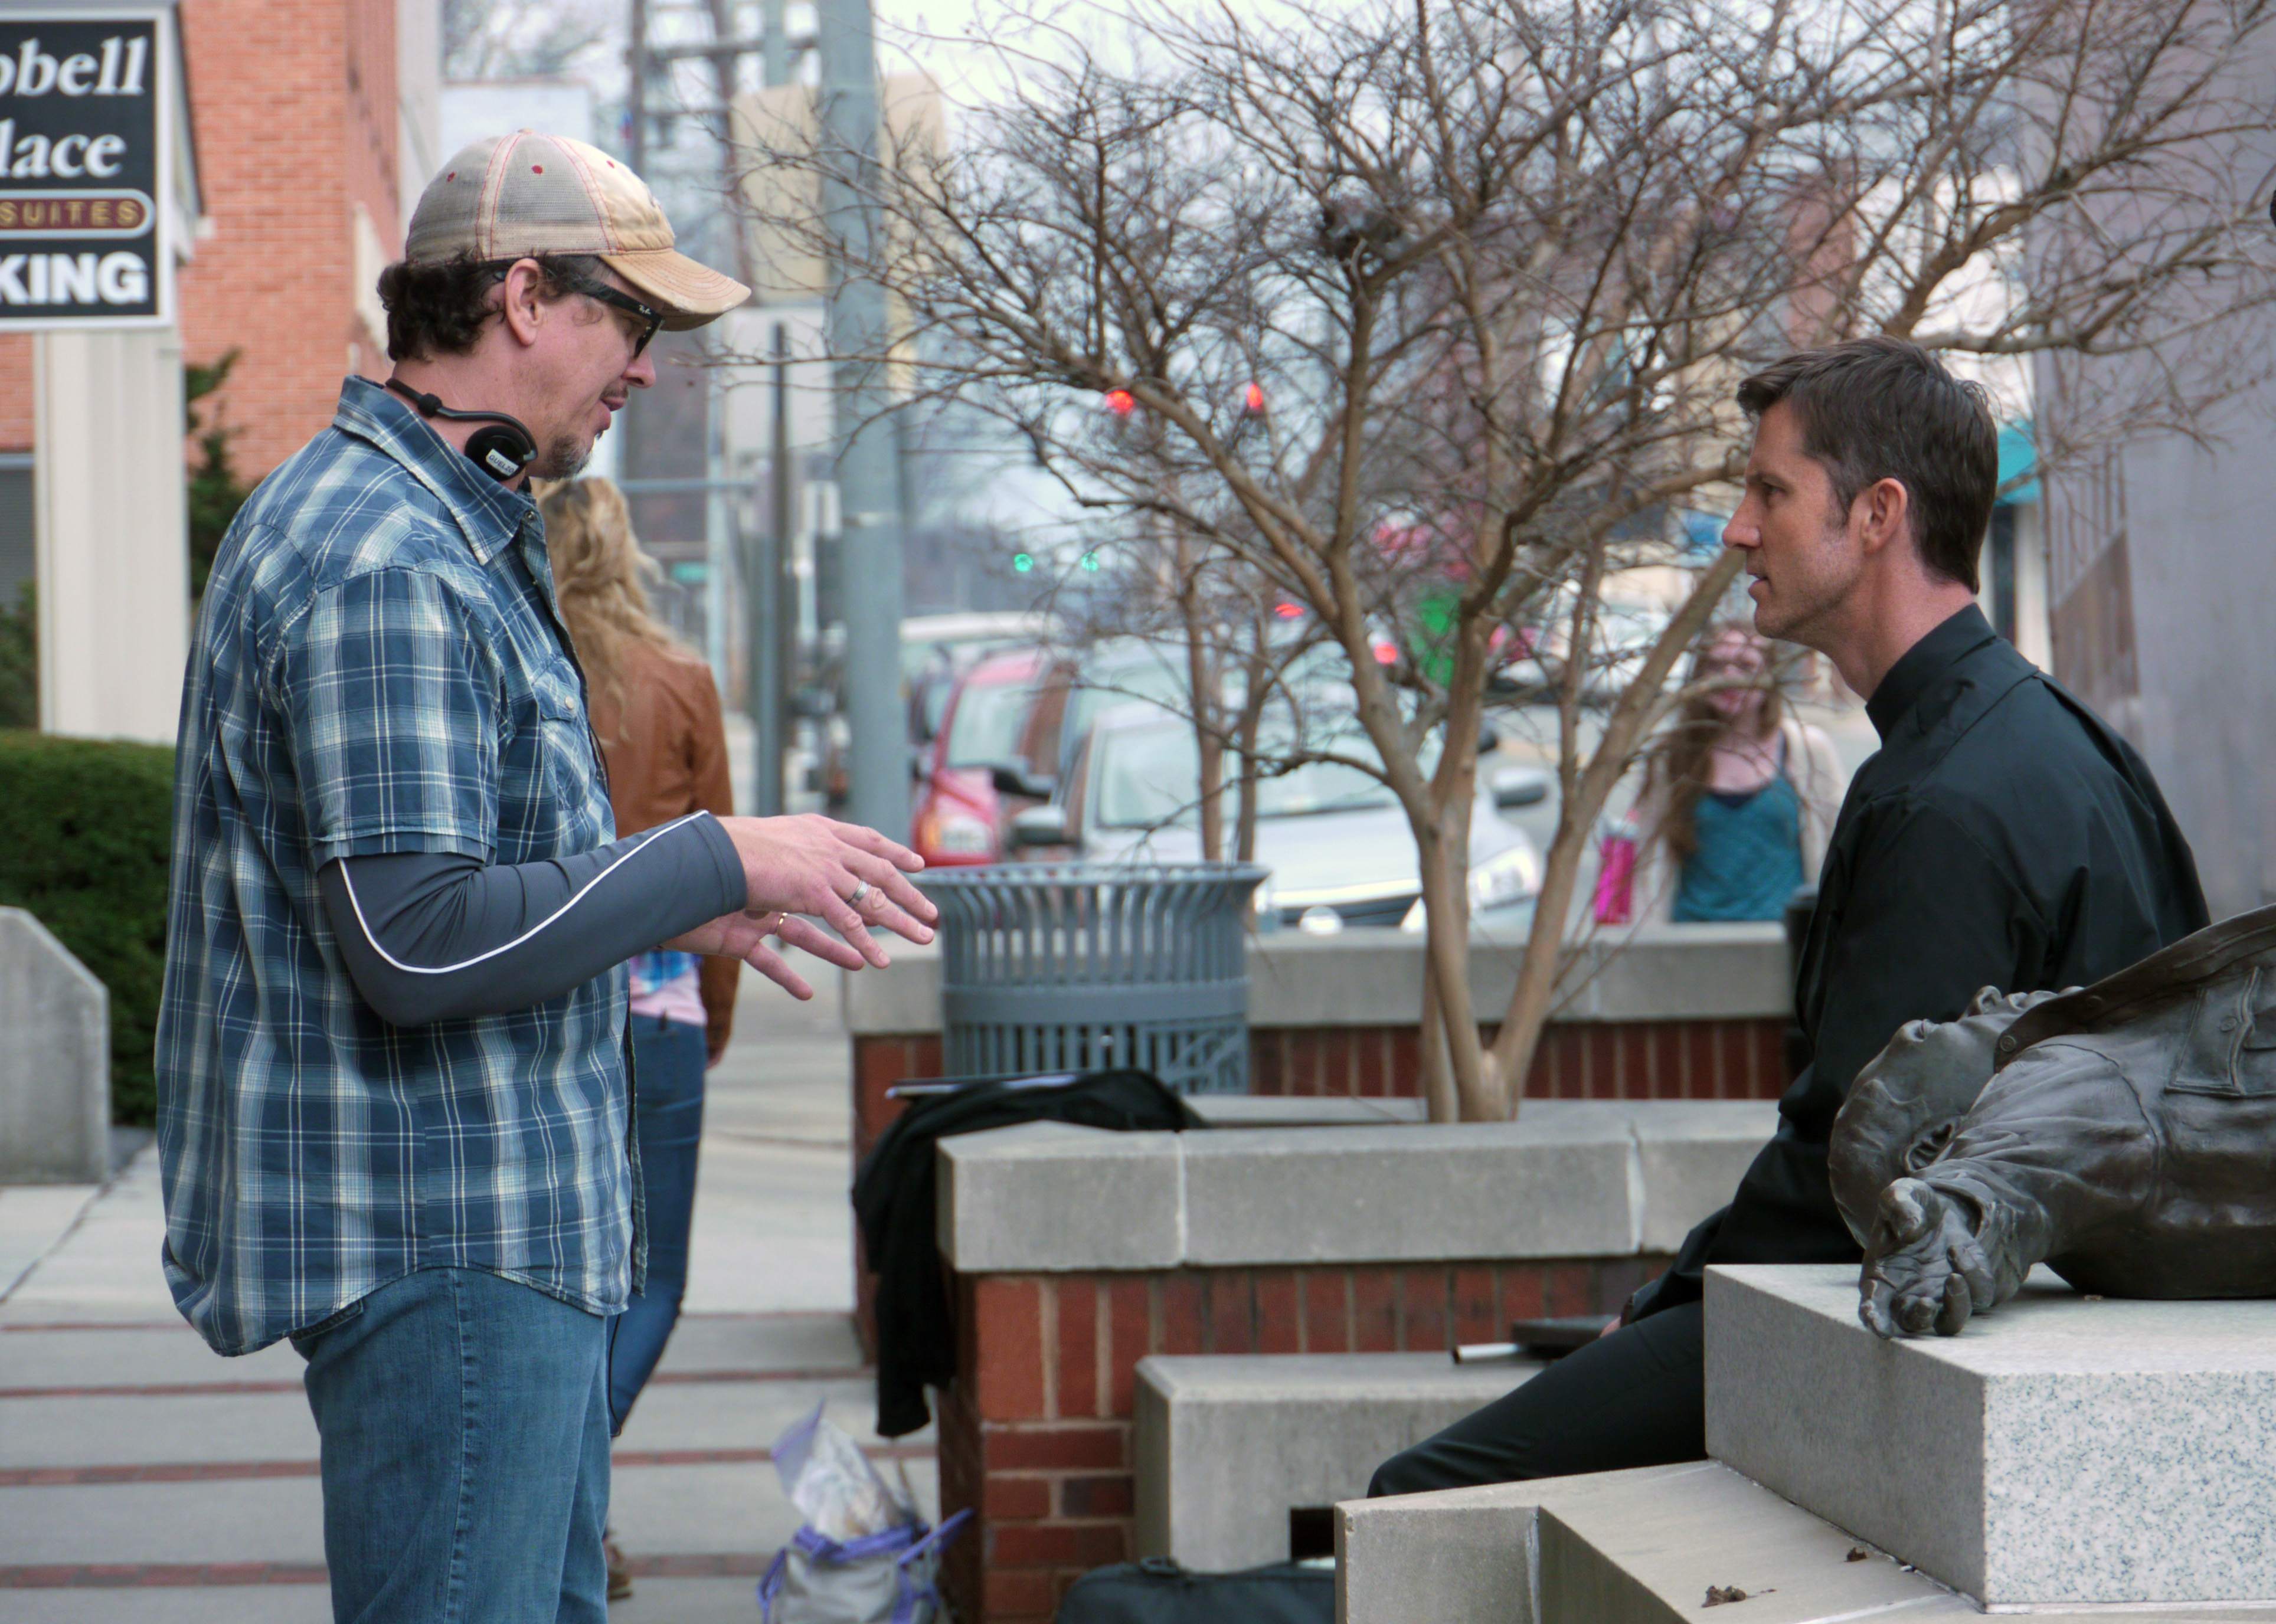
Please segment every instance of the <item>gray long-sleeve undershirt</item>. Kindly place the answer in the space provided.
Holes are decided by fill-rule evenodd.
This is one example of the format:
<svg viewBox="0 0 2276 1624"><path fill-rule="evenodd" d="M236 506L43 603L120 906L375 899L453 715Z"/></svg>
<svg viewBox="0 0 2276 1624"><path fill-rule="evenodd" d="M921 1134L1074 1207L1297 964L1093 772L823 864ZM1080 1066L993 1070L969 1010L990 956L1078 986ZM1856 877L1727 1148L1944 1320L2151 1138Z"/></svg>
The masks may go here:
<svg viewBox="0 0 2276 1624"><path fill-rule="evenodd" d="M560 996L641 952L746 905L748 891L740 855L717 817L701 812L577 856L516 865L489 865L456 854L405 853L346 858L326 865L318 877L324 905L354 985L368 1005L391 1025L412 1026L452 1018L509 1013Z"/></svg>

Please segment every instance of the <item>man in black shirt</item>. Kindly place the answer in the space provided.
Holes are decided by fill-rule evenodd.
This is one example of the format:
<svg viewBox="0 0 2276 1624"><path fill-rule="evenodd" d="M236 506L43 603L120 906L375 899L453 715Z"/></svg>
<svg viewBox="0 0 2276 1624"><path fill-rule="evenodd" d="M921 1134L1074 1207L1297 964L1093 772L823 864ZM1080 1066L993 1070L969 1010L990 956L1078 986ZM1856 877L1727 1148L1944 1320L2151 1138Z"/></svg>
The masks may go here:
<svg viewBox="0 0 2276 1624"><path fill-rule="evenodd" d="M2124 740L1998 637L1976 605L1977 557L1998 485L1996 433L1981 390L1955 381L1926 353L1898 339L1870 338L1787 358L1742 383L1738 400L1756 421L1743 500L1723 540L1747 553L1758 630L1824 651L1866 705L1883 747L1855 775L1832 837L1814 916L1796 967L1795 1012L1813 1058L1780 1101L1781 1124L1727 1206L1691 1233L1673 1267L1633 1298L1620 1326L1489 1407L1378 1468L1369 1492L1386 1494L1666 1463L1704 1456L1701 1274L1708 1264L1859 1262L1861 1256L1833 1203L1825 1159L1832 1120L1855 1074L1907 1021L1955 1019L1982 987L2022 991L2083 985L2113 973L2208 922L2192 856L2146 767Z"/></svg>

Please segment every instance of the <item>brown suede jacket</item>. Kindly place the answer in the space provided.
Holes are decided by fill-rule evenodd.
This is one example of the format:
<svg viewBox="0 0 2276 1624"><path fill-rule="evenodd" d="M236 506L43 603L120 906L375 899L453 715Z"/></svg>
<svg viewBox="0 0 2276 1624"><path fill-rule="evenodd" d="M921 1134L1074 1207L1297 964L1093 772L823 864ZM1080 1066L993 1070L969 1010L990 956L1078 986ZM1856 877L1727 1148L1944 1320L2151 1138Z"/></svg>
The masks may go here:
<svg viewBox="0 0 2276 1624"><path fill-rule="evenodd" d="M724 817L732 813L731 778L719 698L709 666L694 654L629 640L619 642L619 683L590 680L590 715L603 750L618 838L702 810ZM716 1063L730 1039L740 962L734 959L713 956L701 960L701 990L707 1017L707 1052Z"/></svg>

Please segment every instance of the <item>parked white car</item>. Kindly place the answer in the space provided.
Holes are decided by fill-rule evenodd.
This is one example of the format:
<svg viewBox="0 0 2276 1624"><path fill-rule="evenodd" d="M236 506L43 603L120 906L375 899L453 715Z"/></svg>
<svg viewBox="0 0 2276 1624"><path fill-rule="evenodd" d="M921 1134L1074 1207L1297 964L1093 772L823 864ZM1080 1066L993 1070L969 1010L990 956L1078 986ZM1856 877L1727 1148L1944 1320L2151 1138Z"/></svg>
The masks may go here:
<svg viewBox="0 0 2276 1624"><path fill-rule="evenodd" d="M1256 893L1258 912L1274 924L1324 935L1362 925L1422 928L1419 864L1410 828L1392 792L1376 776L1347 762L1311 762L1259 781L1256 860L1272 871ZM1095 720L1053 801L1019 815L1011 837L1014 851L1072 851L1085 861L1181 862L1199 858L1199 755L1191 723L1157 706L1141 703L1117 707ZM1537 769L1516 767L1482 778L1470 830L1469 904L1474 930L1496 937L1521 935L1529 928L1540 883L1540 857L1530 839L1500 812L1543 801L1550 793L1549 776ZM1362 761L1379 760L1362 732L1347 719L1330 740L1335 752ZM1225 815L1229 839L1234 811L1230 757Z"/></svg>

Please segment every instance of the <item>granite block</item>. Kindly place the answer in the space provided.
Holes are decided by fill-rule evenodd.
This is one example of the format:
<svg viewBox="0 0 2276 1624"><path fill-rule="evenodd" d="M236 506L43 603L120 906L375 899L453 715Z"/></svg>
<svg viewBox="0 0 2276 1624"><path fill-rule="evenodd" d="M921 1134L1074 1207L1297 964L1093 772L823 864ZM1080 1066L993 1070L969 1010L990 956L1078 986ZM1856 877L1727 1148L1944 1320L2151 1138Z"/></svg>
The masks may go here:
<svg viewBox="0 0 2276 1624"><path fill-rule="evenodd" d="M1134 1448L1136 1474L1135 1554L1170 1556L1191 1569L1225 1570L1287 1559L1292 1508L1325 1506L1364 1493L1373 1471L1384 1460L1502 1396L1540 1370L1538 1363L1459 1366L1443 1354L1151 1356L1138 1364Z"/></svg>
<svg viewBox="0 0 2276 1624"><path fill-rule="evenodd" d="M1707 1294L1707 1445L1713 1457L1997 1610L2089 1605L2276 1602L2276 1301L2159 1302L2083 1300L2042 1270L2017 1299L1973 1321L1960 1337L1881 1341L1857 1322L1855 1266L1713 1269Z"/></svg>

